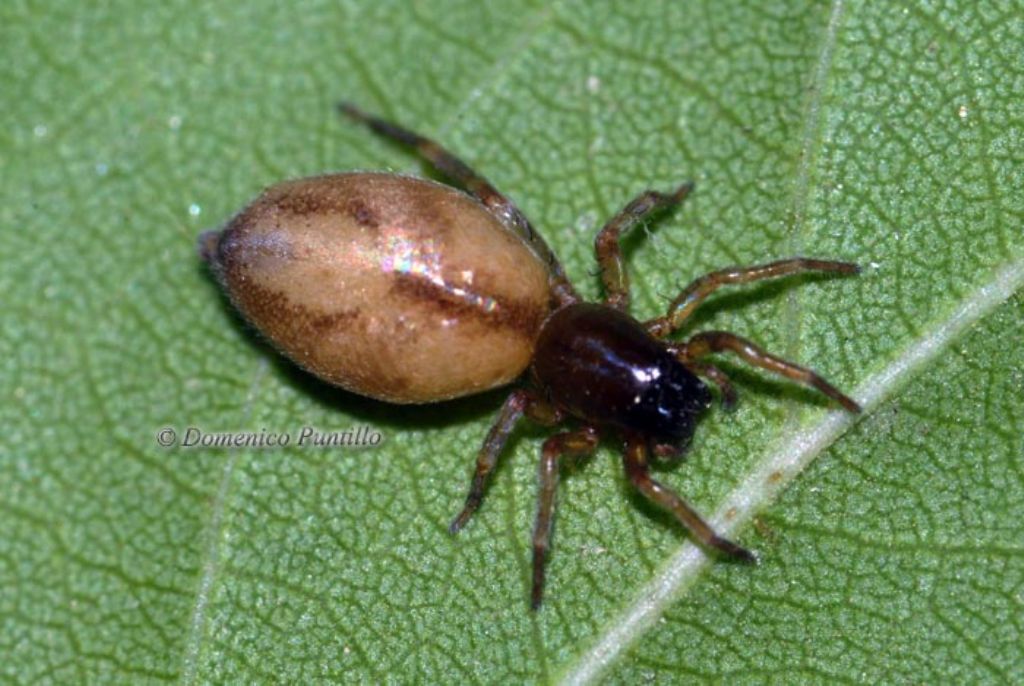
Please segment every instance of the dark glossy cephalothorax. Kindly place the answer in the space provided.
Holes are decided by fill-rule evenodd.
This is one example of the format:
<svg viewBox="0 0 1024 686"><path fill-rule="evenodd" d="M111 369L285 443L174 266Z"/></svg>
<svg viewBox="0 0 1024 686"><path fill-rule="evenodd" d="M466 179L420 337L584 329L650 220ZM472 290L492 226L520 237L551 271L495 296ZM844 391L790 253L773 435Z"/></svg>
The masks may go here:
<svg viewBox="0 0 1024 686"><path fill-rule="evenodd" d="M858 412L860 406L812 371L772 355L746 339L723 331L701 332L678 344L664 338L679 329L700 304L719 287L809 271L851 275L859 271L855 264L802 258L787 259L753 267L731 267L697 278L670 304L666 315L642 322L628 314L629 288L619 244L622 234L653 213L679 204L694 187L688 182L669 194L646 190L603 226L596 239L596 251L607 299L600 304L582 302L555 256L515 205L463 162L429 139L343 103L341 111L386 137L411 147L441 171L460 183L508 228L521 237L547 266L551 295L550 312L540 325L526 382L507 398L481 449L465 506L449 527L452 533L460 531L481 503L487 481L514 426L523 415L550 427L571 419L577 426L545 440L541 453L539 502L533 539L532 607L537 608L542 600L545 562L552 531L554 501L562 456L592 453L602 435L622 441L626 477L640 493L672 514L702 545L744 562L756 560L749 551L721 537L676 494L649 476L649 458L679 456L689 443L697 421L713 400L704 379L717 387L724 405L733 406L737 395L725 374L703 358L712 353L730 352L750 363L817 389L851 412Z"/></svg>
<svg viewBox="0 0 1024 686"><path fill-rule="evenodd" d="M706 386L663 345L649 335L640 323L621 311L599 304L580 303L567 305L555 311L544 324L536 345L532 368L537 389L548 402L576 417L625 431L639 431L659 444L680 445L690 440L698 416L710 405L711 396Z"/></svg>

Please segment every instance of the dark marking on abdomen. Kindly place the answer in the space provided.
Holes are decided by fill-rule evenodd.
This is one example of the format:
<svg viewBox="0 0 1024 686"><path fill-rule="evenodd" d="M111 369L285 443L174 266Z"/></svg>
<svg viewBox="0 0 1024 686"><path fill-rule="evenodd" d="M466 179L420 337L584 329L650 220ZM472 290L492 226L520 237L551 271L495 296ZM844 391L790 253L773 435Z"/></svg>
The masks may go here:
<svg viewBox="0 0 1024 686"><path fill-rule="evenodd" d="M371 228L378 228L381 223L380 219L374 209L361 198L355 197L348 201L345 209L355 220L361 226Z"/></svg>
<svg viewBox="0 0 1024 686"><path fill-rule="evenodd" d="M391 292L414 301L422 306L433 307L443 316L457 318L461 317L474 319L484 324L495 325L510 329L532 340L539 329L545 314L544 307L524 299L512 299L490 296L495 302L495 308L490 310L456 293L454 287L447 287L420 276L405 274L395 274Z"/></svg>

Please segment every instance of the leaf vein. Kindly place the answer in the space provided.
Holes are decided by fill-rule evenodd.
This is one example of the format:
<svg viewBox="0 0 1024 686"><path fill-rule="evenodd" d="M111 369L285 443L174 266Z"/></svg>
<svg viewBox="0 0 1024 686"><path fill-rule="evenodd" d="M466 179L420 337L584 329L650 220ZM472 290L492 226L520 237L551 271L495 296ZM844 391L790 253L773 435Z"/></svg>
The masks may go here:
<svg viewBox="0 0 1024 686"><path fill-rule="evenodd" d="M872 375L852 394L869 413L891 397L968 328L1024 287L1024 258L995 271L990 279L967 297L947 316L939 321L884 368ZM563 683L572 684L590 683L650 628L682 591L692 585L710 562L705 554L693 544L686 544L671 558L614 621L603 635L562 672ZM729 534L774 500L783 489L853 424L853 420L843 413L834 410L824 415L819 422L794 434L776 450L759 460L738 487L729 493L710 521L722 534Z"/></svg>
<svg viewBox="0 0 1024 686"><path fill-rule="evenodd" d="M239 455L232 451L225 461L216 495L211 505L211 513L206 552L186 639L181 674L183 683L195 683L198 677L199 659L202 653L207 620L207 611L213 592L221 561L221 543L226 529L225 512ZM251 416L260 383L265 375L267 364L266 359L260 359L241 415L247 420Z"/></svg>

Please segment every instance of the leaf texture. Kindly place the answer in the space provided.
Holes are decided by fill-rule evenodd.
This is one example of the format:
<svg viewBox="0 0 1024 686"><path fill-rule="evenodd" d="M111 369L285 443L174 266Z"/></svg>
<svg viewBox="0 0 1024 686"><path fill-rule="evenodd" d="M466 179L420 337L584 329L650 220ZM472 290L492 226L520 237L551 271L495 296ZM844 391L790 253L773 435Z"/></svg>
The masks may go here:
<svg viewBox="0 0 1024 686"><path fill-rule="evenodd" d="M649 3L519 2L243 3L135 2L33 4L15 0L0 8L2 128L0 132L0 290L4 295L0 421L0 677L10 682L290 682L707 681L989 682L1021 680L1024 489L1024 221L1023 7L1018 3ZM516 200L557 250L582 293L599 296L591 243L600 223L640 191L695 179L698 189L685 205L626 240L637 315L653 317L690 278L715 268L802 254L859 261L865 272L855 280L796 279L733 290L711 299L692 327L730 329L814 368L867 403L868 412L855 423L834 414L814 395L730 363L743 399L736 414L715 413L701 425L686 463L659 476L762 556L757 569L707 563L674 524L629 493L613 441L562 481L545 608L535 615L526 610L536 462L542 431L524 427L506 456L480 513L457 539L445 531L468 486L472 459L503 394L420 408L390 408L325 387L280 359L231 312L195 255L195 240L276 180L348 168L426 172L417 160L336 117L333 102L344 97L442 140ZM160 430L300 432L306 426L335 431L369 426L384 442L364 449L187 449L157 445Z"/></svg>

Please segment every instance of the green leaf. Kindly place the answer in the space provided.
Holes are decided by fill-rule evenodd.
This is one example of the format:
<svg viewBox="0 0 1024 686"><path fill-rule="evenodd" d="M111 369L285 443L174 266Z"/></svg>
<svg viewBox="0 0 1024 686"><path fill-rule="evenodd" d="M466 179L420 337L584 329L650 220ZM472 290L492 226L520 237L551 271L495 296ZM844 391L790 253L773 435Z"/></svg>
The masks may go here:
<svg viewBox="0 0 1024 686"><path fill-rule="evenodd" d="M204 7L186 1L31 4L16 0L1 7L0 291L4 294L0 420L0 678L14 682L592 681L682 680L975 682L1024 680L1024 351L1024 140L1024 8L1020 4L752 3L478 3L461 1L275 4L264 0ZM736 414L713 413L700 427L686 463L660 477L762 557L759 568L709 563L672 522L639 501L624 483L614 440L563 480L545 607L528 612L529 554L540 430L524 429L509 450L477 518L455 539L445 529L465 494L475 453L503 394L420 408L393 408L325 387L280 359L230 311L195 254L195 236L223 221L268 183L334 169L385 168L421 173L421 163L336 116L332 104L342 96L440 139L515 198L555 247L582 293L598 296L591 242L599 224L643 188L699 182L687 205L626 241L638 316L654 316L688 279L715 268L801 254L858 260L866 269L857 280L794 279L732 290L712 299L693 327L730 329L818 370L867 405L855 422L813 395L732 364L743 402ZM159 431L298 431L369 428L384 437L378 448L161 449Z"/></svg>

